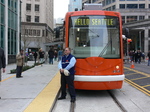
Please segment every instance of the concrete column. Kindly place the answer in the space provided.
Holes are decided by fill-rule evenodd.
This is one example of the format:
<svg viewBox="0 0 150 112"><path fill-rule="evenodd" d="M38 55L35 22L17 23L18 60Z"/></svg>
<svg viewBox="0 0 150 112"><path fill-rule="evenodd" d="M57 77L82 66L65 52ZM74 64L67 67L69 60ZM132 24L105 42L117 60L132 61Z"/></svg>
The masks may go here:
<svg viewBox="0 0 150 112"><path fill-rule="evenodd" d="M4 30L5 33L4 46L5 55L6 59L6 66L8 63L8 0L5 0L5 32Z"/></svg>
<svg viewBox="0 0 150 112"><path fill-rule="evenodd" d="M16 39L17 43L17 52L19 52L20 48L20 35L21 37L20 32L20 15L21 17L20 13L20 9L21 11L20 6L20 2L21 4L20 0L16 1L18 2L17 7L18 10L17 11L18 16L17 19L18 20L17 23L17 41Z"/></svg>
<svg viewBox="0 0 150 112"><path fill-rule="evenodd" d="M145 29L145 33L144 38L145 36L144 43L145 43L144 46L144 52L147 53L148 51L148 45L149 47L148 43L149 45L148 34L148 28Z"/></svg>

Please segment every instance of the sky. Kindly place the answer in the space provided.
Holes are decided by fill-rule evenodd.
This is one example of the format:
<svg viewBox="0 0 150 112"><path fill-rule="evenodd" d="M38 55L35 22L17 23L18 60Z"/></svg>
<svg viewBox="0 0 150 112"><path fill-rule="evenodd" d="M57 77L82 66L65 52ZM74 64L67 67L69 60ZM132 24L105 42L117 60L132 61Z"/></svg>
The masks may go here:
<svg viewBox="0 0 150 112"><path fill-rule="evenodd" d="M54 17L55 19L60 18L64 18L66 13L68 10L68 8L69 0L54 0Z"/></svg>

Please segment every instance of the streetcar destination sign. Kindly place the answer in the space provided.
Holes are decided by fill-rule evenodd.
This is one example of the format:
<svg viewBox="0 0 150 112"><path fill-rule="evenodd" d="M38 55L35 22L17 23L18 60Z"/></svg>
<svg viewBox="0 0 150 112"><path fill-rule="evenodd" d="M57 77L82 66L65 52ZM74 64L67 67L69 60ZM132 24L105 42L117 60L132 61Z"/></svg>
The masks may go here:
<svg viewBox="0 0 150 112"><path fill-rule="evenodd" d="M117 19L118 18L114 17L105 18L107 17L103 18L100 18L99 16L96 16L92 17L80 17L76 18L78 17L73 17L72 20L71 26L79 26L77 27L81 26L80 27L84 26L82 27L87 26L103 26L112 27L116 27L117 23L117 21L116 23Z"/></svg>

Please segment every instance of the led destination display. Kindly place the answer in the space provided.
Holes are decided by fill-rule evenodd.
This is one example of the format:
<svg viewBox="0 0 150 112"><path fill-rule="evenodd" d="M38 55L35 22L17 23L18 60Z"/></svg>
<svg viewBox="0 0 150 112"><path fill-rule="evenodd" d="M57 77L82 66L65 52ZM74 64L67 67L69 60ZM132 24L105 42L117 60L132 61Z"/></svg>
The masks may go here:
<svg viewBox="0 0 150 112"><path fill-rule="evenodd" d="M105 17L106 18L99 16L91 16L89 17L80 17L76 18L78 17L74 17L72 18L72 22L71 26L80 27L92 26L99 27L103 26L112 27L116 27L117 25L117 18L116 17L112 17L108 16L107 18Z"/></svg>

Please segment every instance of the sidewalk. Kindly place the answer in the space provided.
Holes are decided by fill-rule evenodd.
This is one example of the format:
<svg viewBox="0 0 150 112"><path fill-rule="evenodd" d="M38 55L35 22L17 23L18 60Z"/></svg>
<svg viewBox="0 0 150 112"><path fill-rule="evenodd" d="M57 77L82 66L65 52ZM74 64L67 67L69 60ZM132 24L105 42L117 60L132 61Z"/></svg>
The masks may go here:
<svg viewBox="0 0 150 112"><path fill-rule="evenodd" d="M10 74L10 70L15 69L16 69L16 64L15 63L13 64L8 64L6 67L6 72L4 73L2 73L2 81L6 79L11 76L16 75L14 74ZM27 65L31 66L34 65L34 61L28 61Z"/></svg>
<svg viewBox="0 0 150 112"><path fill-rule="evenodd" d="M11 69L15 69L16 68L16 64L13 64L7 65L6 69L6 73L2 74L2 81L0 87L0 98L1 96L0 103L0 111L3 112L23 112L27 107L38 95L51 81L58 71L58 66L57 68L58 62L55 61L53 65L45 64L43 64L43 66L40 65L28 70L23 72L22 74L23 78L16 78L16 74L9 74ZM32 61L30 62L29 60L28 65L33 65L34 62Z"/></svg>

